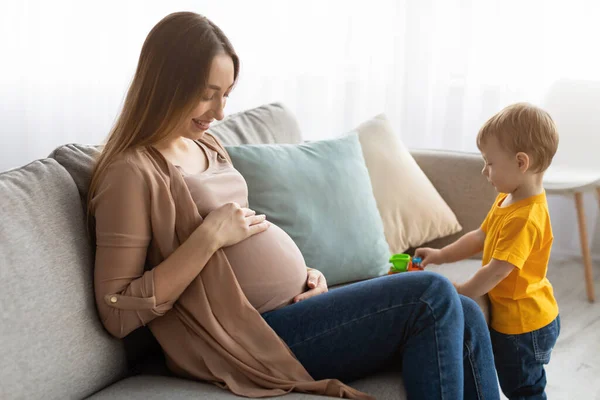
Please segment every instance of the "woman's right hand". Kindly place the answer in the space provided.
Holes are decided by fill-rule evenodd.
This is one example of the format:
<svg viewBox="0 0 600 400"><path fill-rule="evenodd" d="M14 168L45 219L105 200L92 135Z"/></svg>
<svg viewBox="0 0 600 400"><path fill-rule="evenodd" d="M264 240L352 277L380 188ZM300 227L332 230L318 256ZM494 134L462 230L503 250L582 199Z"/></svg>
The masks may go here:
<svg viewBox="0 0 600 400"><path fill-rule="evenodd" d="M444 263L442 252L440 249L426 248L417 248L414 255L417 257L421 257L422 261L420 266L425 267L429 264L439 265Z"/></svg>
<svg viewBox="0 0 600 400"><path fill-rule="evenodd" d="M270 224L266 219L266 215L256 215L255 211L248 208L244 208L236 203L228 203L210 212L200 226L208 229L210 236L215 239L217 248L227 247L238 243L256 234L264 231L269 228Z"/></svg>

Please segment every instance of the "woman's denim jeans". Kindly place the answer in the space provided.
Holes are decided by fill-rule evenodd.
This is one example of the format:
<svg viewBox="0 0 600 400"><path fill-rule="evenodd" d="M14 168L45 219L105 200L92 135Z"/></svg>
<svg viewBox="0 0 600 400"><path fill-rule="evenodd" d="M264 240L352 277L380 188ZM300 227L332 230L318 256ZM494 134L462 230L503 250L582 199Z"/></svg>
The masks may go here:
<svg viewBox="0 0 600 400"><path fill-rule="evenodd" d="M458 294L448 279L434 273L424 271L395 274L348 285L288 306L262 314L264 319L285 342L314 379L337 378L346 383L395 364L400 366L409 399L500 399L488 327L481 311L475 302Z"/></svg>

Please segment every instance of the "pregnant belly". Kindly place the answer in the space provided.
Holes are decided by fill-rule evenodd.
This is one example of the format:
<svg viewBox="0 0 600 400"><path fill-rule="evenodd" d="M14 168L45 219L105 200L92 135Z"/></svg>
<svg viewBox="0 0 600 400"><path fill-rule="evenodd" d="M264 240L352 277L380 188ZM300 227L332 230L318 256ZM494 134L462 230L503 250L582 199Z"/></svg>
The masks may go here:
<svg viewBox="0 0 600 400"><path fill-rule="evenodd" d="M231 265L242 290L252 305L261 313L275 309L290 303L295 296L305 291L307 275L305 261L300 251L289 235L272 223L270 228L237 244L223 249Z"/></svg>

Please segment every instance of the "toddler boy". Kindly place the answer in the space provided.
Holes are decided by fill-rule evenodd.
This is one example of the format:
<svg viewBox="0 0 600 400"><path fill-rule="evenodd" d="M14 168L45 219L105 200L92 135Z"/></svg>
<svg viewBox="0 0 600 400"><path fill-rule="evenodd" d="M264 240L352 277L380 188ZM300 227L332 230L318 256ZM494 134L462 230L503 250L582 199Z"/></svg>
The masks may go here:
<svg viewBox="0 0 600 400"><path fill-rule="evenodd" d="M545 391L546 381L544 365L549 363L551 353L560 331L560 322L558 306L553 294L553 288L546 276L553 236L545 193L542 183L543 176L557 150L558 136L555 124L545 111L526 103L519 103L507 107L488 120L478 133L477 142L485 163L482 173L499 193L487 216L479 229L469 232L455 242L441 249L419 248L414 255L422 257L422 265L455 262L472 256L483 250L483 267L467 282L455 286L460 294L475 298L487 293L491 303L491 336L497 372L502 390L509 399L546 399Z"/></svg>

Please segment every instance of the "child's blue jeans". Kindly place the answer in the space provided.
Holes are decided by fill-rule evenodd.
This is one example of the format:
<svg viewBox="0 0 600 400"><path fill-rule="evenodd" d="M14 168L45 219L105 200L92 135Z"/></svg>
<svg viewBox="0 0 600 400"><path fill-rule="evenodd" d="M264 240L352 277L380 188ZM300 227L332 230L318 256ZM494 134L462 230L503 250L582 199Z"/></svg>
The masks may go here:
<svg viewBox="0 0 600 400"><path fill-rule="evenodd" d="M511 400L517 400L528 399L535 400L547 398L545 393L546 377L544 365L549 363L552 351L560 332L560 317L557 317L554 321L542 328L528 333L512 335L503 334L491 329L490 330L496 368L500 385L505 396Z"/></svg>

